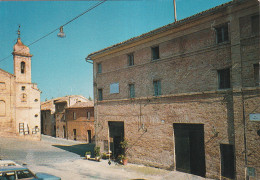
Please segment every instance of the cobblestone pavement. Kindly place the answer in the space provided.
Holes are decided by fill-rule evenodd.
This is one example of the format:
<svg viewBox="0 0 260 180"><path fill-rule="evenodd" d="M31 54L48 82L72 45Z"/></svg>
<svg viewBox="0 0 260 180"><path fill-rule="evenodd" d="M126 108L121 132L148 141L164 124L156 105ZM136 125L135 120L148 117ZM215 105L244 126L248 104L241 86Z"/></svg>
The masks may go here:
<svg viewBox="0 0 260 180"><path fill-rule="evenodd" d="M179 180L200 180L205 178L179 172L160 169L131 164L130 163L126 166L119 165L115 163L108 165L108 160L103 160L100 162L91 161L83 159L82 155L86 152L89 145L79 142L44 136L42 136L42 141L32 141L21 139L0 137L0 158L5 159L13 160L21 164L27 164L27 167L34 172L46 172L60 177L64 180L111 180L145 179L150 180L170 180L174 179Z"/></svg>

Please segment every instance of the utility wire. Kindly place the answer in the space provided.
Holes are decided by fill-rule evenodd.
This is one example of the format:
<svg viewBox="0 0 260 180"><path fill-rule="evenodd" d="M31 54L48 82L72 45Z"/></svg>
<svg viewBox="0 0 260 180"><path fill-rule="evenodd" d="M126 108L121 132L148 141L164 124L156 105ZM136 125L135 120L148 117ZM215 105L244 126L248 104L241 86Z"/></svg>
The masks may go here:
<svg viewBox="0 0 260 180"><path fill-rule="evenodd" d="M96 4L85 11L72 19L59 27L57 28L45 35L31 43L26 47L28 47L34 44L43 39L52 34L58 30L59 30L61 26L63 26L63 27L67 25L83 15L97 7L103 3L107 1L108 0L102 0L102 1ZM12 54L0 60L0 62L1 62L7 59L12 56ZM23 50L22 48L20 51Z"/></svg>

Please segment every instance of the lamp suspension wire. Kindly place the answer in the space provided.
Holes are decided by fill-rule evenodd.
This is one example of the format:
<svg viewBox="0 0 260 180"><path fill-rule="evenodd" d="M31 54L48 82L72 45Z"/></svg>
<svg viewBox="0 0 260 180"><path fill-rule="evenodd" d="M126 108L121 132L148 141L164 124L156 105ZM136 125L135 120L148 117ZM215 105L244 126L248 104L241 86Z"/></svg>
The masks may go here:
<svg viewBox="0 0 260 180"><path fill-rule="evenodd" d="M83 15L97 7L107 1L108 0L102 0L102 1L96 4L85 11L72 19L69 21L50 32L38 39L29 44L28 47L34 44L43 39L52 34L58 30L59 30L61 26L64 26L63 27L67 25ZM12 54L0 60L0 62L1 62L7 59L12 56ZM23 50L22 48L20 51Z"/></svg>

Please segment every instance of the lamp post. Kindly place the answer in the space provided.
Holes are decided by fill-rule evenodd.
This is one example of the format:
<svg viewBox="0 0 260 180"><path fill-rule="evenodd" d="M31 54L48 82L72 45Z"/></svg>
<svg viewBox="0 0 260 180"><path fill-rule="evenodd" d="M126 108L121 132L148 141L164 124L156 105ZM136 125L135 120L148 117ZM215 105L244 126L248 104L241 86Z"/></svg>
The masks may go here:
<svg viewBox="0 0 260 180"><path fill-rule="evenodd" d="M173 1L174 5L174 15L175 23L177 21L177 17L176 6L176 0Z"/></svg>

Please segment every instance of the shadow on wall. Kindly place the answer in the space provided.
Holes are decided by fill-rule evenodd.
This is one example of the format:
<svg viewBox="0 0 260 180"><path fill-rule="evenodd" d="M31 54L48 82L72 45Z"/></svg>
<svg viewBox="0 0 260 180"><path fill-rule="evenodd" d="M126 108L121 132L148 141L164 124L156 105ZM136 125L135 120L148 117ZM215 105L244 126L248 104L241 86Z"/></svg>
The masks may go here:
<svg viewBox="0 0 260 180"><path fill-rule="evenodd" d="M90 151L92 156L94 155L94 150L95 144L80 144L76 145L70 145L72 146L64 145L51 145L53 146L67 151L70 152L80 155L81 157L85 157L85 153L89 151Z"/></svg>

